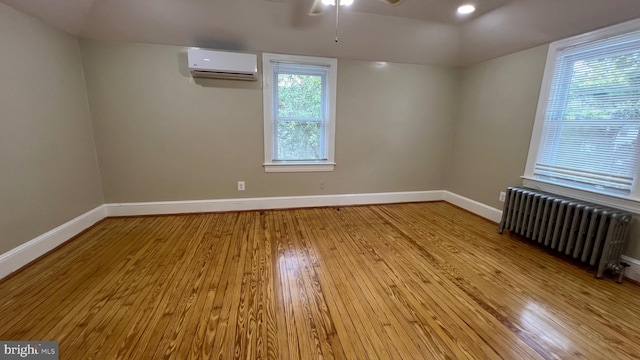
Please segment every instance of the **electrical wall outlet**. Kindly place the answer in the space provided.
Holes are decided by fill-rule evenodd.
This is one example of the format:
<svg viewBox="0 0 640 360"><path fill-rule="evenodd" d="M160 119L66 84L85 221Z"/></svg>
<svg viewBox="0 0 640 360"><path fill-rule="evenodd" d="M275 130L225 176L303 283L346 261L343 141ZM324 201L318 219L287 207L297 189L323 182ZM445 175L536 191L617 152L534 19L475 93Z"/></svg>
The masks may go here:
<svg viewBox="0 0 640 360"><path fill-rule="evenodd" d="M245 182L243 181L238 181L237 186L237 190L240 191L244 191L245 189Z"/></svg>
<svg viewBox="0 0 640 360"><path fill-rule="evenodd" d="M506 193L504 192L500 192L499 196L499 200L500 202L504 202L506 197Z"/></svg>

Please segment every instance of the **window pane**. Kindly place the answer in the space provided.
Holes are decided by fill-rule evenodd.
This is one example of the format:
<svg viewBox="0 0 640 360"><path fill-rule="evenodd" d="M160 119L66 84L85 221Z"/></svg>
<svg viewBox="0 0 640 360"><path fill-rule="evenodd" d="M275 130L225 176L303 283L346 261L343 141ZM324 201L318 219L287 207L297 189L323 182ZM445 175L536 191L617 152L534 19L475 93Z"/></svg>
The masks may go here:
<svg viewBox="0 0 640 360"><path fill-rule="evenodd" d="M322 104L322 77L318 75L310 75L277 73L278 85L278 89L277 118L293 118L320 119L323 117Z"/></svg>
<svg viewBox="0 0 640 360"><path fill-rule="evenodd" d="M335 129L335 111L337 67L337 59L262 53L263 65L264 138L265 158L264 163L266 172L332 171L334 167Z"/></svg>
<svg viewBox="0 0 640 360"><path fill-rule="evenodd" d="M536 169L537 174L559 179L594 185L599 188L628 190L633 183L635 173L638 151L638 135L640 131L640 122L609 122L605 125L592 121L567 121L547 123L545 136L556 140L552 143L546 142L540 149L540 153Z"/></svg>
<svg viewBox="0 0 640 360"><path fill-rule="evenodd" d="M305 121L281 121L277 123L276 145L277 144L275 160L318 160L327 159L321 146L323 135L323 124L319 122Z"/></svg>
<svg viewBox="0 0 640 360"><path fill-rule="evenodd" d="M572 79L568 93L568 97L564 114L564 119L593 120L628 119L640 119L640 51L618 56L576 61L573 65Z"/></svg>
<svg viewBox="0 0 640 360"><path fill-rule="evenodd" d="M640 43L636 37L627 35L581 46L567 48L557 59L546 110L544 127L534 174L552 179L567 181L602 189L627 193L632 189L640 159Z"/></svg>

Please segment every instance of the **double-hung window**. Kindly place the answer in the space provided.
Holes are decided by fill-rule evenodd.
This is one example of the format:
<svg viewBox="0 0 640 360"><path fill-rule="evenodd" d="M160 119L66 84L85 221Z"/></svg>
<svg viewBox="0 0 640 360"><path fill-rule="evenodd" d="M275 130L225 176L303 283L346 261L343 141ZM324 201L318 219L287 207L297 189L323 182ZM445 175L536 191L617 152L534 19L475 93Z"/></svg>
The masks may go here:
<svg viewBox="0 0 640 360"><path fill-rule="evenodd" d="M335 165L334 159L335 115L337 59L271 54L264 53L263 58L263 73L265 168L266 172L332 171Z"/></svg>
<svg viewBox="0 0 640 360"><path fill-rule="evenodd" d="M550 46L525 175L525 179L619 197L637 200L640 196L639 172L640 148L640 22L625 24L554 43Z"/></svg>

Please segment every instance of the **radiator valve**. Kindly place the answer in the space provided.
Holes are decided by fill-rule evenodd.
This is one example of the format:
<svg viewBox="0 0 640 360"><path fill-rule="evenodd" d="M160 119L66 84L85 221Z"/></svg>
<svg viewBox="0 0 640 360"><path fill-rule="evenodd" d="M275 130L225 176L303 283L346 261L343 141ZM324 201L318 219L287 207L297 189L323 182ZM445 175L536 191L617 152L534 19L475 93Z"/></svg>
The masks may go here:
<svg viewBox="0 0 640 360"><path fill-rule="evenodd" d="M611 263L608 268L613 273L618 275L618 278L617 283L622 283L624 277L625 269L631 265L625 262L620 262L619 264Z"/></svg>

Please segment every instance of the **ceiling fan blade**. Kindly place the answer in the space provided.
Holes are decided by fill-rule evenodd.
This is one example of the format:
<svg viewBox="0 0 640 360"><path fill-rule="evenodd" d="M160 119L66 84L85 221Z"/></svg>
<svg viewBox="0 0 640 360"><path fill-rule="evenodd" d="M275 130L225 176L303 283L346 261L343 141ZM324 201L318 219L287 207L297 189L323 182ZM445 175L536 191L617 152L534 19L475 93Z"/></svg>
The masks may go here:
<svg viewBox="0 0 640 360"><path fill-rule="evenodd" d="M308 14L311 16L321 15L324 11L324 7L322 3L322 0L314 0L314 1L310 9Z"/></svg>
<svg viewBox="0 0 640 360"><path fill-rule="evenodd" d="M404 0L380 0L384 2L392 5L396 5L403 1Z"/></svg>

